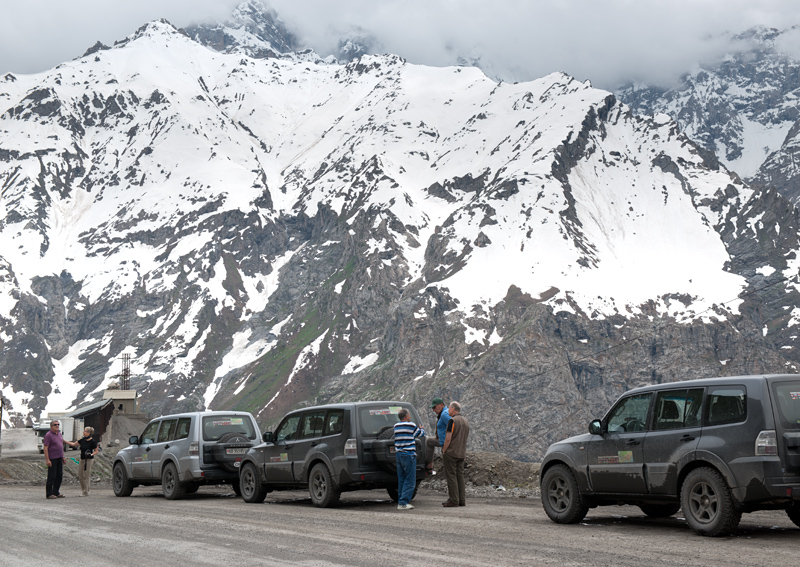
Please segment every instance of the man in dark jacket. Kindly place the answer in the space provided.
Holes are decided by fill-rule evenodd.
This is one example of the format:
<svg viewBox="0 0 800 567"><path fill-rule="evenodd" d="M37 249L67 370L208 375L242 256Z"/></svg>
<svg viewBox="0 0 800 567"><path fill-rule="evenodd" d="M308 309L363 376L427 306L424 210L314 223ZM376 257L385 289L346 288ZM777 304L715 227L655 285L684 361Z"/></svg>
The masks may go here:
<svg viewBox="0 0 800 567"><path fill-rule="evenodd" d="M448 500L442 504L445 507L465 506L464 462L466 454L466 448L469 431L469 426L465 418L461 414L461 405L457 402L451 402L449 409L450 420L447 429L446 437L442 448L444 467L448 488Z"/></svg>

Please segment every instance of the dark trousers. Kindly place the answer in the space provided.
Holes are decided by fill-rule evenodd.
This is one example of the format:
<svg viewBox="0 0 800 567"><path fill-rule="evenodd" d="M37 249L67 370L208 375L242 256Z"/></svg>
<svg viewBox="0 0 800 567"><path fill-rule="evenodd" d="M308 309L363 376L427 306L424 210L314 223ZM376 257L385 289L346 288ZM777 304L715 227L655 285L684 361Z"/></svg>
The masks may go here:
<svg viewBox="0 0 800 567"><path fill-rule="evenodd" d="M434 452L436 447L440 447L439 440L435 437L426 437L426 463L432 463L435 457Z"/></svg>
<svg viewBox="0 0 800 567"><path fill-rule="evenodd" d="M396 461L398 477L398 505L408 505L413 498L416 484L416 453L396 452Z"/></svg>
<svg viewBox="0 0 800 567"><path fill-rule="evenodd" d="M461 505L465 504L464 459L451 457L446 452L443 457L444 470L447 482L448 490L448 501L452 503Z"/></svg>
<svg viewBox="0 0 800 567"><path fill-rule="evenodd" d="M48 497L52 495L59 495L63 476L63 461L62 457L57 459L51 459L51 465L48 469L46 484L46 496Z"/></svg>

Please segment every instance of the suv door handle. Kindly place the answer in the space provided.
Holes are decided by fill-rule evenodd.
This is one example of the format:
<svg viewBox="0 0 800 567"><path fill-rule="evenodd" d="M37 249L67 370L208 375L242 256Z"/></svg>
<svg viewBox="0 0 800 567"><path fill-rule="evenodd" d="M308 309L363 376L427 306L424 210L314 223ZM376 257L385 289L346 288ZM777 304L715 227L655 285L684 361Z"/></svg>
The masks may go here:
<svg viewBox="0 0 800 567"><path fill-rule="evenodd" d="M626 444L629 446L633 446L641 444L640 443L640 441L636 439L629 439Z"/></svg>
<svg viewBox="0 0 800 567"><path fill-rule="evenodd" d="M171 446L168 444L166 446L165 444L165 449L167 449Z"/></svg>
<svg viewBox="0 0 800 567"><path fill-rule="evenodd" d="M693 440L697 437L690 435L687 434L680 438L681 443L682 442L685 442Z"/></svg>
<svg viewBox="0 0 800 567"><path fill-rule="evenodd" d="M149 452L151 448L149 446L146 448L146 452Z"/></svg>

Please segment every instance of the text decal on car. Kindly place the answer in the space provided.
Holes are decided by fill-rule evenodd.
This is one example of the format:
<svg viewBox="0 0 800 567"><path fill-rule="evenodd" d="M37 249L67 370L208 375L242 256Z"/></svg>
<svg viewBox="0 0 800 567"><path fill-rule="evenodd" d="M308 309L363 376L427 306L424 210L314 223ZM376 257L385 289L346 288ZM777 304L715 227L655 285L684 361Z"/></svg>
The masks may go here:
<svg viewBox="0 0 800 567"><path fill-rule="evenodd" d="M212 423L214 427L220 426L239 425L243 425L243 418L232 418L232 419L213 421Z"/></svg>
<svg viewBox="0 0 800 567"><path fill-rule="evenodd" d="M633 451L619 451L617 456L598 456L598 464L609 464L630 463L634 463L633 455Z"/></svg>

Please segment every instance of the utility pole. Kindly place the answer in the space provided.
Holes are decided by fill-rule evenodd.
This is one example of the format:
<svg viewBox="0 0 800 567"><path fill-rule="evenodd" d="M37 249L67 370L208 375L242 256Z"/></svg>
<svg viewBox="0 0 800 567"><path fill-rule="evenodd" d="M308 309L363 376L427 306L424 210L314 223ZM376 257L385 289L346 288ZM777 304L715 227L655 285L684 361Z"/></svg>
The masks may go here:
<svg viewBox="0 0 800 567"><path fill-rule="evenodd" d="M0 393L0 456L2 452L2 432L3 412L5 404L5 399Z"/></svg>

